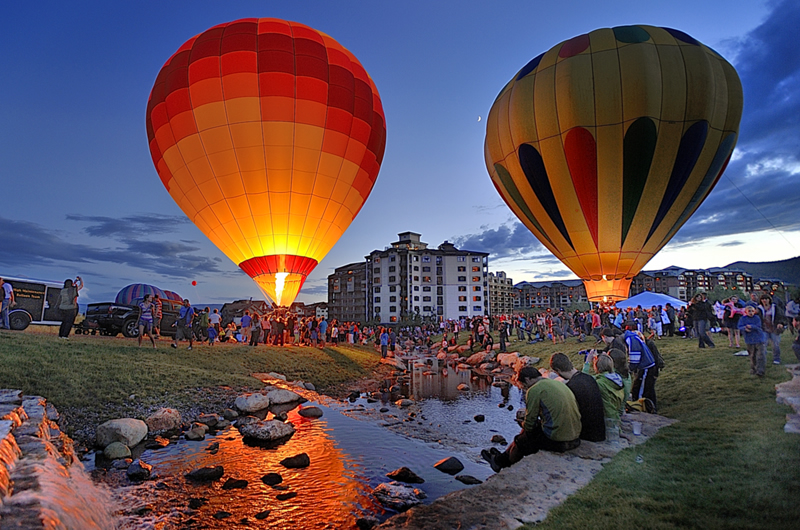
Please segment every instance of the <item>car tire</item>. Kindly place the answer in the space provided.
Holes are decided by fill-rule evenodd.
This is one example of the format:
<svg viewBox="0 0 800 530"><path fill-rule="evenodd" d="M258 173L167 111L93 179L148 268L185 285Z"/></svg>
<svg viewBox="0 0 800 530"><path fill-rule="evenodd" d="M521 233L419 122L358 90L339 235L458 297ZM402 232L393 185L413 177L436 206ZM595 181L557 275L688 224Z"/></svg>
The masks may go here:
<svg viewBox="0 0 800 530"><path fill-rule="evenodd" d="M9 315L9 319L10 329L19 331L24 330L28 327L31 321L31 317L24 311L12 311Z"/></svg>
<svg viewBox="0 0 800 530"><path fill-rule="evenodd" d="M122 332L125 337L130 338L134 338L138 337L139 331L138 321L135 319L129 319L124 322Z"/></svg>

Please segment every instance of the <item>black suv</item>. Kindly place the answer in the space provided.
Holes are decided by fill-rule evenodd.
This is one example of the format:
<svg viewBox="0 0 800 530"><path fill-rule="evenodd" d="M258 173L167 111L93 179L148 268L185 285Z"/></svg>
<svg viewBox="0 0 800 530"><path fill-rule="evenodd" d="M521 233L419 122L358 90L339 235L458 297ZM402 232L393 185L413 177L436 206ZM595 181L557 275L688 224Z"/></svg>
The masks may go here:
<svg viewBox="0 0 800 530"><path fill-rule="evenodd" d="M138 323L140 310L138 305L143 299L135 299L132 304L100 303L88 304L84 321L80 324L82 333L92 333L96 331L103 335L115 336L121 332L126 337L137 337L139 332ZM178 318L182 303L177 301L162 299L162 317L159 334L164 335L174 336L176 332L174 325Z"/></svg>

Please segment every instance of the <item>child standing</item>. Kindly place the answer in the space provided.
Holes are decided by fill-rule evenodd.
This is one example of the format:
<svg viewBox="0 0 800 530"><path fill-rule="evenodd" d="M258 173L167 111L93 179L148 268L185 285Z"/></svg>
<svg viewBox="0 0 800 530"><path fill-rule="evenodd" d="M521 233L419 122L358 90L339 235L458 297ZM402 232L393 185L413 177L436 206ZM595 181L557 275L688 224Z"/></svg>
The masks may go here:
<svg viewBox="0 0 800 530"><path fill-rule="evenodd" d="M740 318L738 324L738 329L743 332L751 366L749 374L763 377L765 372L765 346L766 338L763 331L760 317L756 314L758 310L757 305L753 302L747 302L745 309L745 315Z"/></svg>

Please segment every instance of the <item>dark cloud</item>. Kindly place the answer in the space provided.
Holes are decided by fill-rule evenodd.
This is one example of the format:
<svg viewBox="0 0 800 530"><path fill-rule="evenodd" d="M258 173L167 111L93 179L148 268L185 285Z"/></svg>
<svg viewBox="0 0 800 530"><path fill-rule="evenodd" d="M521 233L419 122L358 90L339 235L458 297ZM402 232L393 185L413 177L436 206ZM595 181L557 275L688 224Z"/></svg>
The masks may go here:
<svg viewBox="0 0 800 530"><path fill-rule="evenodd" d="M72 214L66 216L68 220L93 224L83 229L89 236L102 237L134 238L157 234L173 233L180 227L189 223L188 219L182 216L169 216L157 214L139 215L134 215L121 218L114 218L99 216L88 216Z"/></svg>
<svg viewBox="0 0 800 530"><path fill-rule="evenodd" d="M741 78L744 94L744 107L736 155L715 189L673 240L679 243L710 237L774 229L782 231L800 230L800 218L797 214L797 206L800 202L800 119L800 55L796 43L797 30L800 26L800 1L784 0L773 4L773 10L762 24L743 37L729 44L733 51L733 63Z"/></svg>
<svg viewBox="0 0 800 530"><path fill-rule="evenodd" d="M522 258L526 259L533 254L547 252L545 248L526 227L519 222L514 222L509 225L505 224L495 228L485 228L483 232L461 236L457 236L453 238L456 247L463 250L469 250L489 253L491 259Z"/></svg>
<svg viewBox="0 0 800 530"><path fill-rule="evenodd" d="M72 241L72 235L63 231L48 230L33 222L11 220L0 217L0 249L13 249L13 251L0 252L0 264L17 268L65 263L95 263L113 265L124 265L169 277L187 278L210 272L220 273L219 260L193 254L201 248L196 244L188 244L184 242L156 241L141 239L125 239L112 241L113 247L107 248L92 246Z"/></svg>

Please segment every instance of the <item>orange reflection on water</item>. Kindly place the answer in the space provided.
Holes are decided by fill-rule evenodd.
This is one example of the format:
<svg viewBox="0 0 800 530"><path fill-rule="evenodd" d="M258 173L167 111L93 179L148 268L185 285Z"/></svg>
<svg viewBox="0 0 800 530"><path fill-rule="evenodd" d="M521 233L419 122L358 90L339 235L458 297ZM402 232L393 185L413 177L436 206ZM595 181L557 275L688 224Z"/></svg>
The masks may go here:
<svg viewBox="0 0 800 530"><path fill-rule="evenodd" d="M127 521L123 528L181 528L199 524L205 528L231 528L246 524L251 528L294 529L302 530L354 528L356 519L364 512L382 514L383 510L372 497L360 463L337 447L324 420L304 418L295 410L288 413L289 420L295 427L297 432L285 443L273 449L247 445L235 428L230 428L201 442L184 442L166 449L143 455L144 460L154 465L154 472L161 477L168 475L172 478L170 487L157 490L151 483L131 488L130 492L136 499L154 504L152 515L135 521ZM191 484L182 477L197 468L223 465L225 471L222 479L210 484ZM190 498L208 498L207 503L189 515L165 513L177 505L186 506ZM299 469L287 469L278 462L301 453L309 454L310 466ZM261 477L268 473L279 473L283 479L277 489L263 483ZM246 480L249 484L243 489L224 490L223 486L229 478ZM219 451L212 455L206 448L213 442L219 442ZM264 520L257 520L255 515L270 509L269 515ZM220 511L229 512L230 516L220 520L213 517ZM295 493L295 497L279 501L277 495Z"/></svg>

